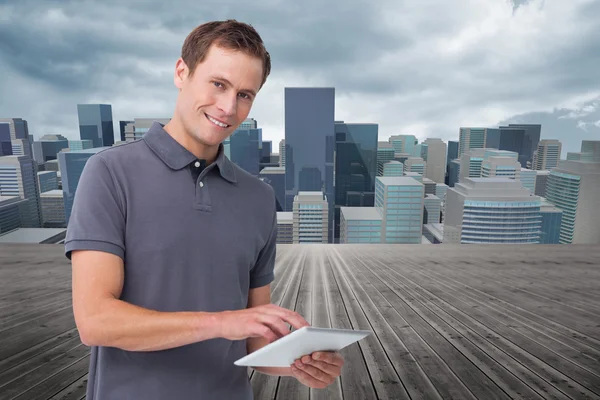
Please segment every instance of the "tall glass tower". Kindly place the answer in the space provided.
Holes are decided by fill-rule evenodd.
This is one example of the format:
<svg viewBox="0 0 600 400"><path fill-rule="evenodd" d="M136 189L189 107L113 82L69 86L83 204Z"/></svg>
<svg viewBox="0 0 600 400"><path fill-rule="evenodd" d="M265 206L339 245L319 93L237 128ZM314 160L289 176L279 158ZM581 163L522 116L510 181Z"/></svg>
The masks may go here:
<svg viewBox="0 0 600 400"><path fill-rule="evenodd" d="M80 137L81 140L93 140L94 147L111 146L114 144L114 132L111 105L103 104L78 104L77 107L79 123Z"/></svg>

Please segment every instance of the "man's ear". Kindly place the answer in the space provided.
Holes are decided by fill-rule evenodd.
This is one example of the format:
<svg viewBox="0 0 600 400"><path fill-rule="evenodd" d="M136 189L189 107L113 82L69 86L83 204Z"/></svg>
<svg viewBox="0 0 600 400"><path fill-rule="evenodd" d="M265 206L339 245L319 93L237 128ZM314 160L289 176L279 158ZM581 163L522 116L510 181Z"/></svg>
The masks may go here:
<svg viewBox="0 0 600 400"><path fill-rule="evenodd" d="M175 66L174 77L174 83L177 88L181 89L183 85L183 82L187 79L189 74L189 70L183 59L180 57L177 61Z"/></svg>

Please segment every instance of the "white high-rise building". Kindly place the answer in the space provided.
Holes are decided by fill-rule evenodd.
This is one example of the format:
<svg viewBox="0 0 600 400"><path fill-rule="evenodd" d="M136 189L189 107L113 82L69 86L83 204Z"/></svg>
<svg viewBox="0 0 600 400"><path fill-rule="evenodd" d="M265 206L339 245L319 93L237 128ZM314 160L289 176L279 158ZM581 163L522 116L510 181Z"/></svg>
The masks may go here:
<svg viewBox="0 0 600 400"><path fill-rule="evenodd" d="M404 161L404 170L407 172L414 172L418 173L423 176L426 176L427 168L427 163L420 157L410 157Z"/></svg>
<svg viewBox="0 0 600 400"><path fill-rule="evenodd" d="M538 147L533 159L532 170L549 170L556 167L560 158L562 149L562 145L560 141L556 140L542 140L538 143Z"/></svg>
<svg viewBox="0 0 600 400"><path fill-rule="evenodd" d="M456 184L454 188L449 188L446 196L444 222L444 243L472 243L483 244L506 243L519 244L540 243L542 218L540 210L541 204L540 197L532 196L528 189L523 188L521 182L508 178L490 177L492 178L465 178L463 182Z"/></svg>
<svg viewBox="0 0 600 400"><path fill-rule="evenodd" d="M427 146L427 167L425 176L433 181L437 183L444 183L446 171L446 162L447 144L440 139L436 138L427 138L424 142Z"/></svg>
<svg viewBox="0 0 600 400"><path fill-rule="evenodd" d="M327 198L323 192L313 191L300 191L294 196L293 209L293 243L328 243L328 203Z"/></svg>
<svg viewBox="0 0 600 400"><path fill-rule="evenodd" d="M33 158L25 156L0 156L0 196L18 196L28 202L22 207L22 227L27 228L37 228L41 227L41 214L40 201L36 170L34 163Z"/></svg>

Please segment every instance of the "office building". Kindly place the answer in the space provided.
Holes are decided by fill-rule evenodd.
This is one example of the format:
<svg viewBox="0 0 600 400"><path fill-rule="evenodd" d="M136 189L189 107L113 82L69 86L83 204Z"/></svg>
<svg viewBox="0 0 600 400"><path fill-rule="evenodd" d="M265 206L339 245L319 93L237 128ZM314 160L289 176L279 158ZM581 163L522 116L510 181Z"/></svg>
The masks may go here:
<svg viewBox="0 0 600 400"><path fill-rule="evenodd" d="M540 170L536 171L535 194L536 196L545 197L546 195L547 185L548 179L550 172L549 170Z"/></svg>
<svg viewBox="0 0 600 400"><path fill-rule="evenodd" d="M20 118L0 118L0 125L7 124L8 126L10 138L11 142L13 140L24 139L29 141L29 134L28 125L27 121Z"/></svg>
<svg viewBox="0 0 600 400"><path fill-rule="evenodd" d="M43 171L37 173L37 181L39 189L39 194L46 192L58 189L58 177L56 171Z"/></svg>
<svg viewBox="0 0 600 400"><path fill-rule="evenodd" d="M22 227L22 220L21 209L27 205L28 201L18 196L4 196L0 194L0 235L4 234Z"/></svg>
<svg viewBox="0 0 600 400"><path fill-rule="evenodd" d="M171 119L169 118L133 118L135 119L131 122L126 123L124 129L125 141L129 142L141 139L143 136L150 128L155 121L163 125L167 125ZM96 144L94 147L98 147Z"/></svg>
<svg viewBox="0 0 600 400"><path fill-rule="evenodd" d="M535 151L537 150L541 135L541 125L537 124L510 124L507 126L500 126L499 131L512 131L523 130L524 134L520 145L518 142L518 137L521 134L509 134L509 138L507 140L512 143L501 147L496 147L493 143L486 146L487 147L495 147L504 150L516 151L519 155L519 161L523 168L531 168Z"/></svg>
<svg viewBox="0 0 600 400"><path fill-rule="evenodd" d="M449 176L450 162L453 160L458 158L459 146L459 142L457 141L448 141L447 147L446 168L445 181L444 183L449 186L450 182L449 181Z"/></svg>
<svg viewBox="0 0 600 400"><path fill-rule="evenodd" d="M481 165L481 172L480 176L485 178L488 177L505 177L520 180L520 173L521 167L519 162L515 158L502 156L492 156L484 158Z"/></svg>
<svg viewBox="0 0 600 400"><path fill-rule="evenodd" d="M383 165L383 172L380 176L392 177L393 176L398 176L400 177L404 175L404 164L398 161L393 160L391 161L385 162Z"/></svg>
<svg viewBox="0 0 600 400"><path fill-rule="evenodd" d="M294 197L293 210L293 244L304 243L328 243L328 234L329 230L328 221L329 210L328 209L329 203L323 192L311 191L301 191Z"/></svg>
<svg viewBox="0 0 600 400"><path fill-rule="evenodd" d="M260 162L259 143L262 136L262 128L254 129L235 130L229 138L229 159L243 169L254 176L258 176L259 172Z"/></svg>
<svg viewBox="0 0 600 400"><path fill-rule="evenodd" d="M583 140L581 146L581 153L585 155L584 157L584 161L595 162L600 162L600 140Z"/></svg>
<svg viewBox="0 0 600 400"><path fill-rule="evenodd" d="M129 124L135 124L135 121L128 120L126 121L119 121L120 135L120 141L122 142L126 142L126 126ZM76 149L79 150L83 150L81 149Z"/></svg>
<svg viewBox="0 0 600 400"><path fill-rule="evenodd" d="M85 150L90 149L94 147L93 142L92 140L69 140L68 147L70 151L74 151Z"/></svg>
<svg viewBox="0 0 600 400"><path fill-rule="evenodd" d="M549 170L557 166L561 156L562 149L562 145L560 141L556 140L541 140L538 145L537 150L534 156L532 168L534 170Z"/></svg>
<svg viewBox="0 0 600 400"><path fill-rule="evenodd" d="M428 144L424 142L423 143L419 143L415 145L413 154L411 155L414 157L419 157L423 159L423 160L427 162L428 152Z"/></svg>
<svg viewBox="0 0 600 400"><path fill-rule="evenodd" d="M111 146L115 143L112 113L112 109L111 105L105 104L78 104L77 108L79 124L80 140L93 140L94 147Z"/></svg>
<svg viewBox="0 0 600 400"><path fill-rule="evenodd" d="M254 129L258 129L257 122L254 118L246 118L239 126L237 129L242 130Z"/></svg>
<svg viewBox="0 0 600 400"><path fill-rule="evenodd" d="M404 162L404 170L407 172L416 172L423 176L427 175L426 174L427 168L427 164L422 158L418 157L408 157Z"/></svg>
<svg viewBox="0 0 600 400"><path fill-rule="evenodd" d="M328 203L328 241L333 242L333 224L335 198L334 189L334 163L335 135L334 119L335 99L335 88L285 88L285 145L286 187L286 201L285 210L290 212L295 196L301 191L323 191Z"/></svg>
<svg viewBox="0 0 600 400"><path fill-rule="evenodd" d="M536 190L535 189L537 172L536 170L532 170L525 168L521 168L520 173L520 179L522 184L524 188L528 189L531 193L531 194L535 194Z"/></svg>
<svg viewBox="0 0 600 400"><path fill-rule="evenodd" d="M459 182L462 182L466 178L476 178L481 177L481 167L487 150L489 153L489 149L482 148L482 149L471 150L461 155L459 162L460 162L459 173Z"/></svg>
<svg viewBox="0 0 600 400"><path fill-rule="evenodd" d="M418 142L417 138L413 135L393 135L389 137L389 142L393 147L396 153L405 153L410 157L414 156L416 146Z"/></svg>
<svg viewBox="0 0 600 400"><path fill-rule="evenodd" d="M65 204L62 190L53 190L40 194L42 214L42 228L61 228L66 227L65 208Z"/></svg>
<svg viewBox="0 0 600 400"><path fill-rule="evenodd" d="M425 161L427 164L427 168L425 176L437 183L444 183L446 170L446 161L447 145L441 139L433 138L429 138L423 143L427 145L427 158Z"/></svg>
<svg viewBox="0 0 600 400"><path fill-rule="evenodd" d="M370 244L381 243L382 223L382 216L375 207L341 207L340 244L357 243L368 243Z"/></svg>
<svg viewBox="0 0 600 400"><path fill-rule="evenodd" d="M4 122L0 122L0 157L5 156L12 155L12 142L10 128L9 124Z"/></svg>
<svg viewBox="0 0 600 400"><path fill-rule="evenodd" d="M460 179L460 170L461 164L460 160L452 160L448 166L448 187L454 187L456 183L458 183Z"/></svg>
<svg viewBox="0 0 600 400"><path fill-rule="evenodd" d="M263 164L270 164L271 162L272 145L272 141L262 141L262 144L260 148L260 159L259 161L262 167Z"/></svg>
<svg viewBox="0 0 600 400"><path fill-rule="evenodd" d="M433 181L423 176L420 182L423 183L424 187L424 194L426 195L428 194L435 195L436 190L436 186L437 184Z"/></svg>
<svg viewBox="0 0 600 400"><path fill-rule="evenodd" d="M382 232L381 237L382 243L391 243L420 244L422 240L422 227L424 207L424 185L411 177L406 176L404 177L376 177L375 207L382 218Z"/></svg>
<svg viewBox="0 0 600 400"><path fill-rule="evenodd" d="M560 244L560 232L563 212L558 208L544 198L542 196L541 201L541 209L540 209L542 220L541 227L540 244Z"/></svg>
<svg viewBox="0 0 600 400"><path fill-rule="evenodd" d="M39 193L36 172L33 159L26 156L16 156L5 156L0 158L0 196L18 196L28 202L22 206L22 227L31 228L39 228L41 223L41 212L39 198ZM24 140L28 141L28 139L19 139Z"/></svg>
<svg viewBox="0 0 600 400"><path fill-rule="evenodd" d="M377 148L377 176L384 176L384 167L385 163L389 162L394 160L395 150L391 143L387 142L383 142L379 141Z"/></svg>
<svg viewBox="0 0 600 400"><path fill-rule="evenodd" d="M293 212L277 212L277 237L276 244L293 244L293 234L294 230L293 227L294 223Z"/></svg>
<svg viewBox="0 0 600 400"><path fill-rule="evenodd" d="M445 205L444 232L444 243L483 244L503 243L520 244L539 243L541 230L540 199L534 196L517 181L507 178L491 177L493 178L466 178L452 188L448 189Z"/></svg>
<svg viewBox="0 0 600 400"><path fill-rule="evenodd" d="M424 207L423 224L431 224L440 223L441 215L441 199L433 194L426 194L424 201Z"/></svg>
<svg viewBox="0 0 600 400"><path fill-rule="evenodd" d="M65 217L67 224L69 223L74 198L79 181L85 165L91 156L105 149L110 148L110 146L105 147L97 147L79 151L59 152L58 157L60 167L63 193L65 205Z"/></svg>
<svg viewBox="0 0 600 400"><path fill-rule="evenodd" d="M335 131L335 182L334 186L335 194L334 224L334 243L338 243L340 236L340 208L353 206L358 198L362 197L369 202L359 205L365 207L374 207L374 200L375 180L377 173L378 124L368 123L346 123L342 121L336 121L334 125Z"/></svg>
<svg viewBox="0 0 600 400"><path fill-rule="evenodd" d="M283 206L285 203L285 167L265 167L260 171L259 176L262 180L269 184L273 187L276 197L277 202L276 206L278 211L283 211Z"/></svg>
<svg viewBox="0 0 600 400"><path fill-rule="evenodd" d="M279 144L279 162L281 167L285 167L285 139L282 139Z"/></svg>
<svg viewBox="0 0 600 400"><path fill-rule="evenodd" d="M58 152L65 148L69 148L69 142L67 138L61 135L45 135L40 138L40 140L33 143L33 157L37 164L43 164L48 161L56 159Z"/></svg>
<svg viewBox="0 0 600 400"><path fill-rule="evenodd" d="M405 170L404 177L412 178L420 183L423 183L423 177L420 173L416 172L406 172Z"/></svg>
<svg viewBox="0 0 600 400"><path fill-rule="evenodd" d="M440 184L439 182L436 186L435 195L443 201L441 202L444 202L448 188L449 187L445 184Z"/></svg>
<svg viewBox="0 0 600 400"><path fill-rule="evenodd" d="M560 244L600 244L600 214L598 210L600 195L600 163L560 160L558 166L549 173L546 194L547 200L563 211L562 217L560 239Z"/></svg>
<svg viewBox="0 0 600 400"><path fill-rule="evenodd" d="M459 143L458 158L462 157L462 155L470 151L477 149L482 149L486 147L492 147L490 146L486 146L486 138L489 131L494 131L490 128L477 128L461 127L459 130Z"/></svg>
<svg viewBox="0 0 600 400"><path fill-rule="evenodd" d="M526 129L503 127L502 128L488 131L486 139L486 147L501 150L510 151L517 154L517 161L521 162L524 158L524 146L526 134ZM521 166L525 167L528 165L523 165Z"/></svg>

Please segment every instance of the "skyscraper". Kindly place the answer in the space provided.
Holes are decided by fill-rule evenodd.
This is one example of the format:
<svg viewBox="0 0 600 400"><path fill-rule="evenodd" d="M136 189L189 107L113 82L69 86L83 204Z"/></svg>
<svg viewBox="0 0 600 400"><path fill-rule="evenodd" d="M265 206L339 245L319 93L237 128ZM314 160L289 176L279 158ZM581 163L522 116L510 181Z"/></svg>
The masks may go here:
<svg viewBox="0 0 600 400"><path fill-rule="evenodd" d="M60 167L63 192L64 192L65 210L65 215L66 223L68 224L73 205L73 202L78 184L85 165L91 156L109 147L95 147L95 148L78 151L60 152L58 155L58 159Z"/></svg>
<svg viewBox="0 0 600 400"><path fill-rule="evenodd" d="M409 157L404 163L404 167L405 172L416 172L423 176L427 175L426 174L427 168L427 163L420 157Z"/></svg>
<svg viewBox="0 0 600 400"><path fill-rule="evenodd" d="M382 225L382 217L375 207L341 207L340 214L341 221L340 226L340 243L344 244L351 243L381 243Z"/></svg>
<svg viewBox="0 0 600 400"><path fill-rule="evenodd" d="M535 195L542 197L546 197L547 183L550 172L551 171L545 170L537 170L536 173L535 191Z"/></svg>
<svg viewBox="0 0 600 400"><path fill-rule="evenodd" d="M171 118L134 118L134 120L126 123L124 127L124 140L127 142L133 141L141 139L143 135L147 132L155 121L158 122L164 126L170 122ZM93 146L97 148L97 145Z"/></svg>
<svg viewBox="0 0 600 400"><path fill-rule="evenodd" d="M112 109L111 105L105 104L78 104L77 107L79 124L80 136L80 140L92 140L94 143L94 147L111 146L114 144L114 132L112 114Z"/></svg>
<svg viewBox="0 0 600 400"><path fill-rule="evenodd" d="M335 96L335 88L285 88L285 155L286 177L286 198L285 211L292 211L294 198L299 191L323 191L328 201L329 218L328 225L330 243L333 239L333 231L334 189L333 174L335 138L334 118Z"/></svg>
<svg viewBox="0 0 600 400"><path fill-rule="evenodd" d="M37 228L41 227L41 214L40 201L36 170L32 158L25 156L14 156L8 156L0 157L0 196L18 196L28 202L22 206L22 227L29 228ZM28 139L19 139L23 141Z"/></svg>
<svg viewBox="0 0 600 400"><path fill-rule="evenodd" d="M561 160L556 168L551 171L548 180L546 194L547 200L563 211L560 238L560 244L600 244L600 214L598 210L600 195L600 163L580 161L569 161Z"/></svg>
<svg viewBox="0 0 600 400"><path fill-rule="evenodd" d="M48 161L56 159L59 151L66 148L69 148L69 142L67 138L61 135L44 135L38 141L34 141L33 146L33 158L38 164L42 164Z"/></svg>
<svg viewBox="0 0 600 400"><path fill-rule="evenodd" d="M540 198L534 196L517 181L507 178L499 178L466 178L453 188L449 188L446 197L444 227L444 243L476 243L480 244L505 243L520 244L539 243L541 230Z"/></svg>
<svg viewBox="0 0 600 400"><path fill-rule="evenodd" d="M427 167L425 176L433 181L437 183L444 183L446 170L446 161L447 145L441 139L435 138L427 138L424 142L427 146Z"/></svg>
<svg viewBox="0 0 600 400"><path fill-rule="evenodd" d="M460 157L464 154L471 150L477 149L481 149L486 147L486 139L487 133L492 129L488 128L479 128L461 127L459 130L459 148L458 157Z"/></svg>
<svg viewBox="0 0 600 400"><path fill-rule="evenodd" d="M328 243L328 233L330 230L328 226L328 201L322 192L317 192L301 191L294 197L293 210L293 243L297 244L302 243Z"/></svg>
<svg viewBox="0 0 600 400"><path fill-rule="evenodd" d="M541 124L509 124L508 127L500 127L500 129L523 129L525 133L522 143L521 151L518 151L519 155L519 161L523 168L530 168L533 158L534 153L537 149L541 134ZM508 150L517 151L510 148L505 148ZM490 148L494 146L486 146Z"/></svg>
<svg viewBox="0 0 600 400"><path fill-rule="evenodd" d="M12 155L12 142L10 130L10 125L7 123L0 122L0 157L5 156Z"/></svg>
<svg viewBox="0 0 600 400"><path fill-rule="evenodd" d="M382 174L378 176L393 177L395 176L398 177L404 176L404 164L398 161L392 160L394 161L389 161L384 163L383 166L383 174Z"/></svg>
<svg viewBox="0 0 600 400"><path fill-rule="evenodd" d="M384 164L390 161L394 160L395 150L392 144L388 142L379 141L377 149L377 176L384 176Z"/></svg>
<svg viewBox="0 0 600 400"><path fill-rule="evenodd" d="M556 140L541 140L538 145L537 150L534 156L532 168L534 170L549 170L556 167L560 158L562 149L562 145L560 141Z"/></svg>
<svg viewBox="0 0 600 400"><path fill-rule="evenodd" d="M583 140L581 146L581 153L585 154L585 160L593 162L600 162L600 140Z"/></svg>
<svg viewBox="0 0 600 400"><path fill-rule="evenodd" d="M285 167L265 167L260 171L259 176L264 181L273 187L276 197L277 202L276 207L277 211L283 211L283 206L285 203Z"/></svg>
<svg viewBox="0 0 600 400"><path fill-rule="evenodd" d="M366 207L373 207L374 203L375 179L377 175L377 159L378 125L366 123L346 123L339 121L334 124L335 130L336 147L335 180L334 243L338 243L340 236L340 207L352 206L347 195L352 194L364 198L366 203L359 205Z"/></svg>
<svg viewBox="0 0 600 400"><path fill-rule="evenodd" d="M422 233L424 205L424 188L423 184L410 177L376 177L376 189L375 206L382 217L381 234L382 243L391 243L420 244L422 239Z"/></svg>
<svg viewBox="0 0 600 400"><path fill-rule="evenodd" d="M259 129L236 129L229 138L230 154L230 160L249 173L258 177L260 164L259 141L262 135L260 127Z"/></svg>
<svg viewBox="0 0 600 400"><path fill-rule="evenodd" d="M563 212L545 199L543 197L540 210L542 219L541 227L540 244L560 244L560 233L562 221L562 216Z"/></svg>

